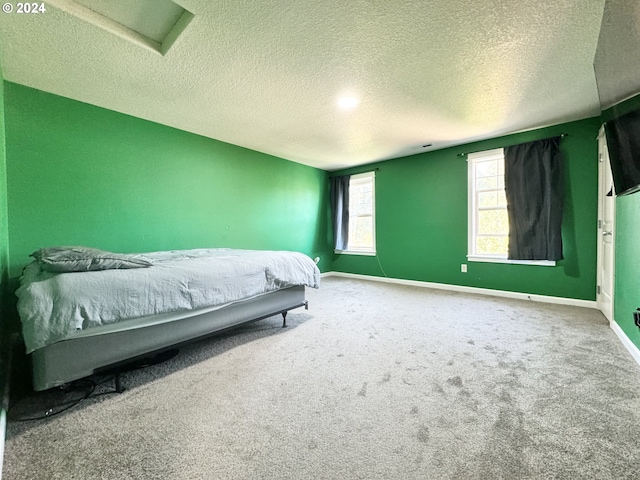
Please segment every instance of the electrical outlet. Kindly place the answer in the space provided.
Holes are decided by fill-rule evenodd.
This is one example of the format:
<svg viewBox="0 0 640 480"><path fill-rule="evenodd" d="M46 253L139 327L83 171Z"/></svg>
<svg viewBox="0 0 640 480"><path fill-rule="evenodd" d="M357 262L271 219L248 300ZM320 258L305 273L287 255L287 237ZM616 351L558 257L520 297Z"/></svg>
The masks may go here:
<svg viewBox="0 0 640 480"><path fill-rule="evenodd" d="M640 328L640 308L638 308L634 313L633 311L634 322L637 327Z"/></svg>
<svg viewBox="0 0 640 480"><path fill-rule="evenodd" d="M467 273L467 264L461 264L461 272L463 273Z"/></svg>

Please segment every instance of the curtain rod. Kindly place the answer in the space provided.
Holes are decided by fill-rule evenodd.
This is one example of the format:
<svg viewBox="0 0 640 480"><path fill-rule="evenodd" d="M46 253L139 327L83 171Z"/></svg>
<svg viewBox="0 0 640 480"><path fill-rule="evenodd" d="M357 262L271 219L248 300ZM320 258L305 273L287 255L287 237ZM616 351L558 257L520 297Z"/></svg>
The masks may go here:
<svg viewBox="0 0 640 480"><path fill-rule="evenodd" d="M380 168L375 168L371 169L366 169L363 171L355 173L349 174L350 175L357 175L359 174L371 172L380 170L378 169ZM329 177L330 178L338 176L344 176L336 174L334 175L330 174Z"/></svg>
<svg viewBox="0 0 640 480"><path fill-rule="evenodd" d="M562 133L562 134L537 140L532 140L535 141L548 140L553 138L560 137L561 139L566 137L569 135L566 133ZM487 150L493 150L491 149L486 149L484 150L480 150L472 152L460 153L456 155L459 157L463 157L473 153L476 153L481 152ZM514 144L512 145L508 145L504 147L496 147L499 148L505 148L511 146L520 145L518 144ZM522 142L525 143L531 143L529 142Z"/></svg>

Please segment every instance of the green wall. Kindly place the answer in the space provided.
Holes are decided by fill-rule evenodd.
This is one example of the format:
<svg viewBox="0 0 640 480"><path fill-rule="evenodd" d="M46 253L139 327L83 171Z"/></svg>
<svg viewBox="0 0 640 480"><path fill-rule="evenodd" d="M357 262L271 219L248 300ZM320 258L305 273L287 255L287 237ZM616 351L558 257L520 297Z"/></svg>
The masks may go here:
<svg viewBox="0 0 640 480"><path fill-rule="evenodd" d="M30 253L39 248L56 245L85 245L118 252L139 252L159 250L214 247L298 250L329 262L330 244L327 235L327 173L320 170L22 86L5 81L5 97L10 261L10 276L18 276Z"/></svg>
<svg viewBox="0 0 640 480"><path fill-rule="evenodd" d="M4 449L4 441L5 435L4 426L6 422L6 413L8 409L9 393L9 369L12 347L12 337L9 333L14 326L10 320L8 296L8 248L7 193L6 168L5 135L5 117L4 113L5 95L1 67L0 69L0 470L2 466L2 460L1 456Z"/></svg>
<svg viewBox="0 0 640 480"><path fill-rule="evenodd" d="M640 348L640 332L633 320L633 312L640 307L640 194L636 193L631 195L617 198L616 203L616 230L615 263L614 312L614 319L633 343Z"/></svg>
<svg viewBox="0 0 640 480"><path fill-rule="evenodd" d="M640 348L640 331L633 321L633 312L640 307L640 192L616 198L615 268L614 305L614 319L624 332L635 345ZM640 107L640 95L637 96L603 112L603 117L605 121Z"/></svg>
<svg viewBox="0 0 640 480"><path fill-rule="evenodd" d="M8 233L7 197L6 160L5 141L5 113L4 111L5 99L4 85L2 81L2 73L0 69L0 286L3 293L7 283L9 242ZM2 299L4 304L4 295Z"/></svg>
<svg viewBox="0 0 640 480"><path fill-rule="evenodd" d="M5 140L5 96L4 85L1 79L2 73L0 69L0 348L8 349L8 332L15 328L15 320L12 310L13 300L13 296L9 294L9 244L8 225L7 192L6 155Z"/></svg>
<svg viewBox="0 0 640 480"><path fill-rule="evenodd" d="M590 300L595 300L596 277L597 177L597 134L601 119L593 118L575 122L379 163L365 168L346 170L337 173L355 173L376 168L376 191L377 257L333 255L332 269L336 271L413 280ZM472 262L467 262L467 158L457 154L485 150L555 136L563 133L569 134L560 144L565 160L566 190L563 228L564 260L553 267ZM468 273L460 273L461 263L468 263Z"/></svg>

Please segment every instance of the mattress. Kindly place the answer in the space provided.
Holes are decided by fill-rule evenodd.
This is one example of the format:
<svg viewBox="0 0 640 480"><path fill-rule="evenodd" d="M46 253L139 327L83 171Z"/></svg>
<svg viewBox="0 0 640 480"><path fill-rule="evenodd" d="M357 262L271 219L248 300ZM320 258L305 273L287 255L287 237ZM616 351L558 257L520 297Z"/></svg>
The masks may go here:
<svg viewBox="0 0 640 480"><path fill-rule="evenodd" d="M315 264L308 256L298 252L221 249L196 249L146 253L141 255L153 265L149 268L63 273L45 272L37 261L25 267L17 293L18 306L27 353L71 336L76 332L124 321L155 315L185 312L227 304L291 286L319 287L320 273Z"/></svg>

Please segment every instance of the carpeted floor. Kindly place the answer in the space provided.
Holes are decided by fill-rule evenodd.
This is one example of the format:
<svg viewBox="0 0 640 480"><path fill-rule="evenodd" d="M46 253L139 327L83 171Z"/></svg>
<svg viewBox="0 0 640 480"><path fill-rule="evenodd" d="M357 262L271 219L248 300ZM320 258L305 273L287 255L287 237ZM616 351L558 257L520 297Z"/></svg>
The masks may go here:
<svg viewBox="0 0 640 480"><path fill-rule="evenodd" d="M615 336L599 311L331 277L324 279L320 290L307 292L311 309L291 311L286 330L278 317L251 324L226 335L190 345L166 363L124 375L125 393L92 397L72 409L43 421L9 423L3 480L46 479L520 479L528 478L613 479L640 478L640 369Z"/></svg>

